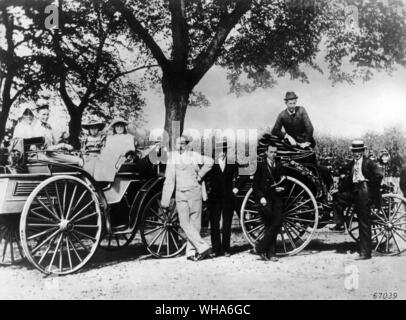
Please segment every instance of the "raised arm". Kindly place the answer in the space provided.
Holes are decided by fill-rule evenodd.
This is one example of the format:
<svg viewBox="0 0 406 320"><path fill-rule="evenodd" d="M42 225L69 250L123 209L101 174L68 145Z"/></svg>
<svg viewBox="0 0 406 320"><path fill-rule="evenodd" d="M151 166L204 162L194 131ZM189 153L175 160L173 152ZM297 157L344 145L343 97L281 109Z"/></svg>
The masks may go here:
<svg viewBox="0 0 406 320"><path fill-rule="evenodd" d="M281 139L283 139L285 134L282 130L283 124L282 115L281 112L278 116L273 128L271 132L273 136L274 135L277 136Z"/></svg>
<svg viewBox="0 0 406 320"><path fill-rule="evenodd" d="M165 179L163 187L162 195L161 204L164 207L169 207L170 201L171 198L175 187L175 162L173 158L173 155L171 155L168 160L166 167L165 175Z"/></svg>

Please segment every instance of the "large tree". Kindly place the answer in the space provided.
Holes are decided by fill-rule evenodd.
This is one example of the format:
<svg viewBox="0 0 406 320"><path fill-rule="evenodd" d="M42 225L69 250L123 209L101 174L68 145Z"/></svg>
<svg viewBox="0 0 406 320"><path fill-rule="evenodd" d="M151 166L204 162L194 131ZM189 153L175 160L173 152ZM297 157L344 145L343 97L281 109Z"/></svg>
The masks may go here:
<svg viewBox="0 0 406 320"><path fill-rule="evenodd" d="M31 96L35 96L40 86L37 74L39 66L37 59L38 57L27 50L30 41L32 41L32 27L28 26L22 10L22 6L26 5L28 1L12 1L2 0L0 3L0 141L3 139L10 110L13 104L20 98Z"/></svg>
<svg viewBox="0 0 406 320"><path fill-rule="evenodd" d="M392 71L395 65L405 65L405 13L402 1L361 1L293 0L289 1L275 0L213 0L209 1L193 0L153 0L149 1L137 0L108 0L112 11L117 11L126 19L131 36L136 40L143 42L145 51L155 63L159 64L161 73L154 79L161 83L165 99L165 130L172 136L172 121L179 121L182 132L186 112L191 94L198 83L215 63L227 68L232 92L252 91L259 87L265 88L273 85L277 77L288 74L294 79L308 81L304 67L308 66L323 71L316 63L317 54L323 52L332 81L355 81L358 77L368 81L374 70ZM350 20L357 27L349 29Z"/></svg>
<svg viewBox="0 0 406 320"><path fill-rule="evenodd" d="M43 83L58 90L70 116L69 126L70 142L74 147L79 147L79 138L83 113L89 108L94 113L99 113L103 109L117 110L125 102L124 106L131 106L132 114L138 116L145 103L141 95L143 85L129 81L124 77L136 71L151 67L142 63L141 55L138 59L138 66L132 66L120 56L120 52L126 49L120 40L123 23L112 14L106 14L102 2L90 0L78 1L74 0L66 1L58 0L59 27L50 29L45 28L43 22L46 16L45 7L51 2L47 0L36 0L38 7L33 10L27 10L27 14L34 22L38 29L43 31L43 36L35 41L36 51L42 56L41 67ZM109 112L102 114L108 117Z"/></svg>

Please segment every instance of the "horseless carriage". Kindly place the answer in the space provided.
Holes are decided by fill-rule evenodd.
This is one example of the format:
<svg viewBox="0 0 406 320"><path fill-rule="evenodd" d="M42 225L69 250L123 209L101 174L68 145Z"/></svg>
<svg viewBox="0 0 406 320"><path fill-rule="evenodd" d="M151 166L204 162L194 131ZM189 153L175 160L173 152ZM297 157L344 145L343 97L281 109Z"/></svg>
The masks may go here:
<svg viewBox="0 0 406 320"><path fill-rule="evenodd" d="M24 139L24 150L20 156L21 161L16 168L6 164L1 166L0 183L0 263L4 265L17 263L25 258L40 271L47 274L68 274L79 270L90 260L99 246L106 250L117 250L130 244L139 229L142 241L150 253L159 257L173 257L185 249L185 237L180 228L174 207L165 214L165 219L161 218L160 198L164 178L160 172L160 166L151 164L148 156L129 163L118 162L114 168L105 168L115 171L114 181L110 183L97 181L86 171L79 166L56 161L53 157L39 157L40 153L45 155L47 151L31 151L36 143L39 150L43 144L43 139Z"/></svg>
<svg viewBox="0 0 406 320"><path fill-rule="evenodd" d="M47 151L30 151L35 143L44 144L33 139L24 140L24 149L18 169L7 164L1 165L0 180L0 264L14 264L25 258L40 271L47 274L68 274L78 271L91 259L98 247L108 250L116 250L129 246L139 230L142 242L152 256L167 258L180 254L186 246L186 238L179 224L174 198L168 210L162 210L160 202L163 183L162 166L158 163L153 165L147 155L129 163L119 162L111 169L115 171L114 181L110 183L98 181L79 166L57 161L53 158L37 157ZM278 237L277 255L295 255L307 246L317 230L332 222L332 200L320 176L313 151L299 150L285 144L275 137L268 136L259 141L259 149L271 141L278 146L278 154L286 170L287 180L284 196L284 216L282 229ZM384 191L380 205L371 209L374 249L385 254L398 254L406 250L406 199L389 191L387 185L383 185ZM252 192L251 184L247 183L240 193L241 202L240 219L242 229L249 243L253 245L263 236L265 223ZM357 218L352 207L346 209L346 226L350 235L357 241Z"/></svg>
<svg viewBox="0 0 406 320"><path fill-rule="evenodd" d="M284 201L283 224L277 239L277 255L293 255L299 253L307 246L314 236L316 231L333 222L333 196L327 189L320 174L314 151L295 148L284 143L278 138L265 134L259 142L258 149L259 154L264 151L265 147L272 143L278 147L278 156L282 162L286 172L287 183L283 195ZM385 255L398 255L406 249L406 199L394 193L394 186L385 182L385 177L381 186L382 199L377 199L371 207L371 217L373 250ZM243 231L249 243L254 246L264 235L265 222L260 212L260 205L254 197L252 189L249 184L245 189L246 193L243 199L240 212L240 220ZM358 222L352 205L345 210L345 222L346 230L355 241L359 241Z"/></svg>

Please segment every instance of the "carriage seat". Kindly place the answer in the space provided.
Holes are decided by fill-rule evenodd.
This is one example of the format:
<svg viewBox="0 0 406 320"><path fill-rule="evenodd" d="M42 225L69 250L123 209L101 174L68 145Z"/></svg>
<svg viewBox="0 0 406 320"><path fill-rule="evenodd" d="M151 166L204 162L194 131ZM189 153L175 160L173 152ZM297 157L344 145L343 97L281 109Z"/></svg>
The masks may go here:
<svg viewBox="0 0 406 320"><path fill-rule="evenodd" d="M287 143L278 137L267 133L266 133L258 140L258 156L264 156L265 150L269 145L273 145L278 148L277 155L278 157L282 157L287 158L294 160L298 160L301 162L309 162L311 163L316 162L315 154L314 150L310 149L303 149L297 146L293 146Z"/></svg>

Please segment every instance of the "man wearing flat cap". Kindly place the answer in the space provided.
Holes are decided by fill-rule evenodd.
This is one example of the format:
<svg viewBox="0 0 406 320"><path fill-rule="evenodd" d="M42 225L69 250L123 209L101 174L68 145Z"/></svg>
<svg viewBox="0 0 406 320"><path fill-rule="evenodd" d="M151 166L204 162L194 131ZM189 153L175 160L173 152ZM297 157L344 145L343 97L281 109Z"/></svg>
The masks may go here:
<svg viewBox="0 0 406 320"><path fill-rule="evenodd" d="M288 140L291 145L297 145L303 148L315 146L315 141L313 137L313 126L307 113L304 107L296 106L298 97L294 92L286 92L285 101L287 108L281 112L279 114L272 130L272 134L281 138ZM282 130L284 127L284 133Z"/></svg>
<svg viewBox="0 0 406 320"><path fill-rule="evenodd" d="M371 234L371 222L370 217L371 205L374 201L379 206L380 194L380 186L383 176L379 167L376 162L369 159L364 155L365 147L363 141L359 140L354 140L350 148L353 154L353 160L340 170L342 175L345 175L343 186L334 197L334 211L337 225L342 225L344 221L343 213L345 208L353 204L358 217L359 228L360 248L360 254L358 259L362 260L371 258L372 245Z"/></svg>

